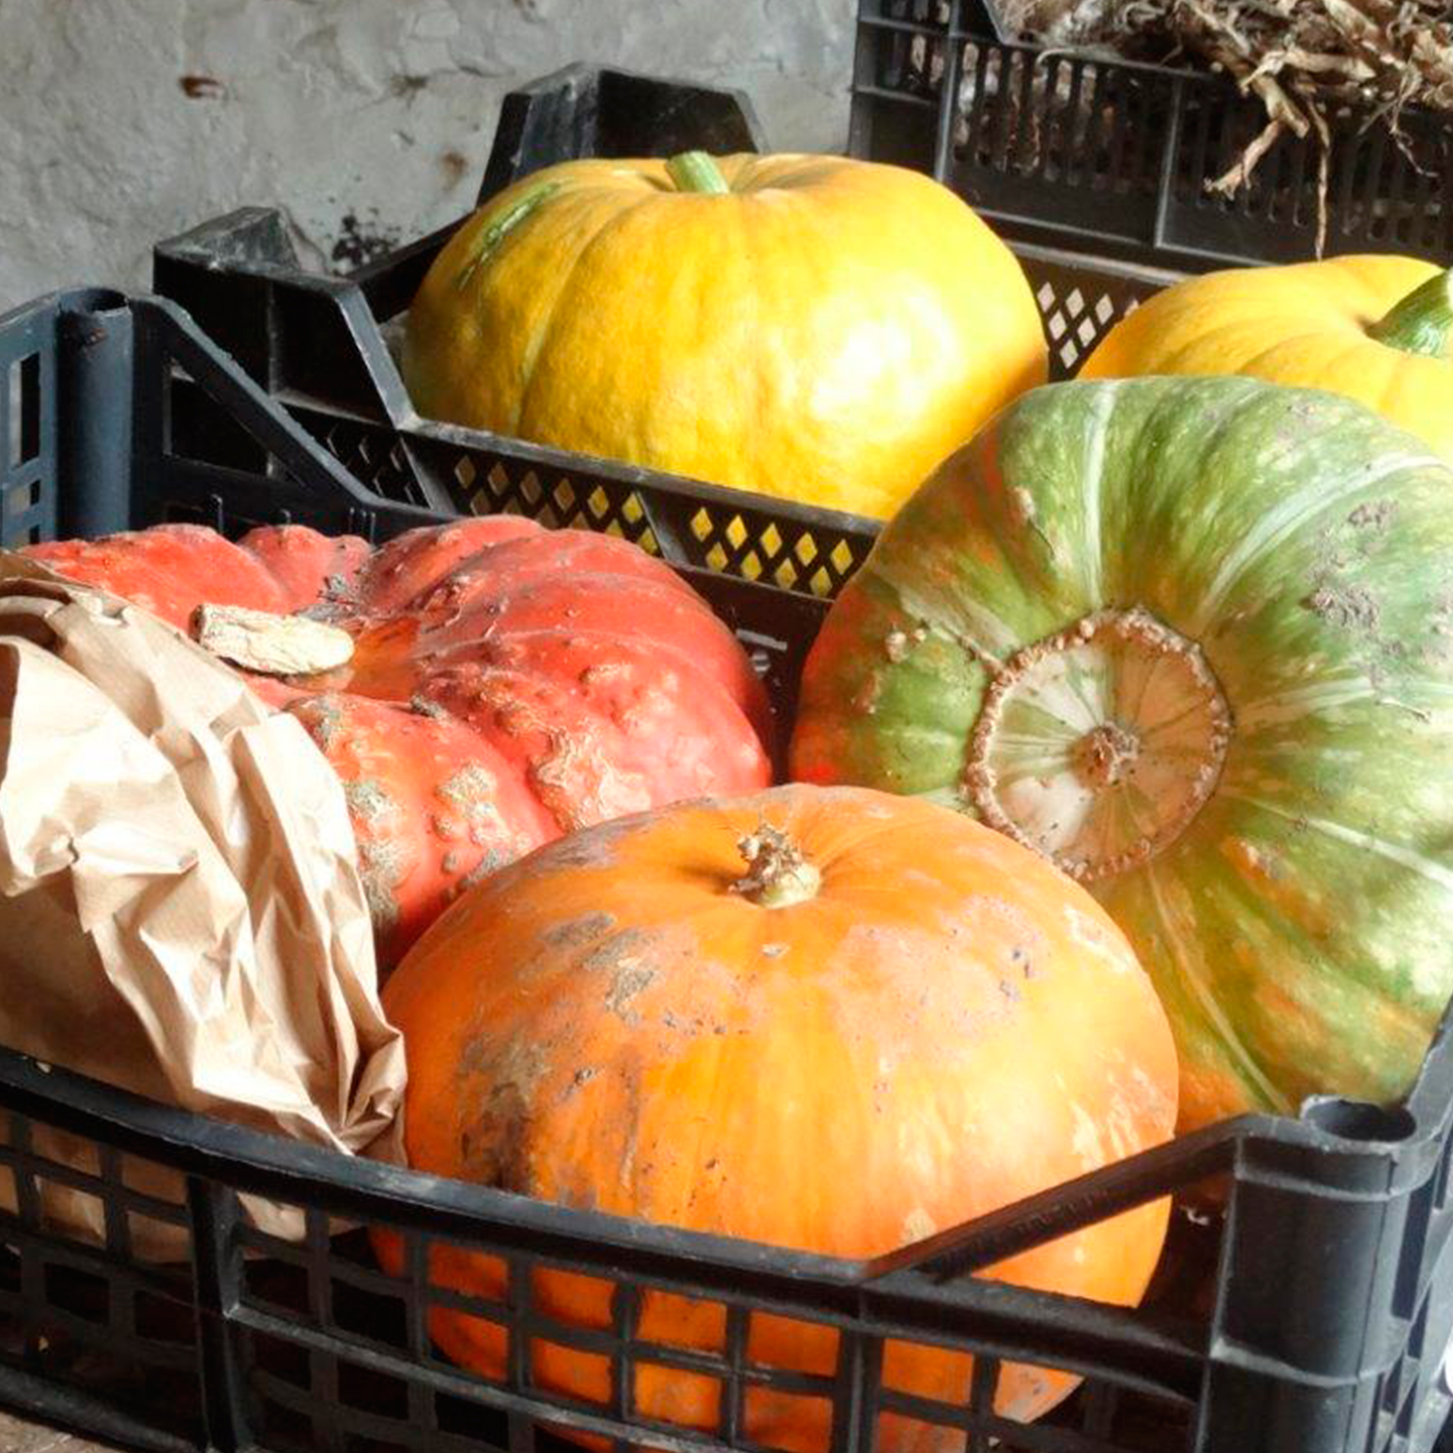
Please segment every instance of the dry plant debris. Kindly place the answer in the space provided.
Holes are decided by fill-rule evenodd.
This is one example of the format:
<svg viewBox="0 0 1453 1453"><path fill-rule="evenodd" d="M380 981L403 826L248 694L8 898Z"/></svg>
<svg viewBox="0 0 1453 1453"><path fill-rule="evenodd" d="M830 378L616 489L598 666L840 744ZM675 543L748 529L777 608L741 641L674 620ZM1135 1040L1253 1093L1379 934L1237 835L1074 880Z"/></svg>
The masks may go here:
<svg viewBox="0 0 1453 1453"><path fill-rule="evenodd" d="M1001 0L1000 13L1006 28L1053 46L1088 48L1132 59L1205 65L1231 75L1244 93L1255 95L1266 111L1266 124L1225 173L1206 184L1212 190L1227 195L1247 184L1260 161L1284 133L1315 140L1319 158L1318 252L1325 240L1327 188L1333 144L1331 120L1350 106L1389 130L1415 163L1401 120L1408 106L1453 114L1453 4L1448 0Z"/></svg>

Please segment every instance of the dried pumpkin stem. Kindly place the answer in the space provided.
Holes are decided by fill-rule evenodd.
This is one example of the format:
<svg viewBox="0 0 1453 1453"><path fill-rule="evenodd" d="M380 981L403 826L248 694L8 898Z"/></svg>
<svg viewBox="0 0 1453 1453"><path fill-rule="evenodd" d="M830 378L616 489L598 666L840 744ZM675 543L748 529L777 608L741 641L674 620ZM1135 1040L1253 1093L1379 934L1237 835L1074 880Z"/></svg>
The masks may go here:
<svg viewBox="0 0 1453 1453"><path fill-rule="evenodd" d="M783 908L815 898L820 888L821 878L819 870L805 858L800 849L785 832L763 822L755 832L739 840L738 847L747 865L746 875L731 884L731 891L742 895L756 905L767 908Z"/></svg>
<svg viewBox="0 0 1453 1453"><path fill-rule="evenodd" d="M1022 649L999 667L988 687L971 739L962 792L981 821L1049 858L1070 876L1085 882L1113 876L1146 861L1175 843L1215 791L1234 727L1229 706L1200 647L1141 609L1101 611ZM1085 704L1099 720L1067 719L1062 708L1066 681L1079 682ZM1157 689L1148 692L1142 684L1154 676Z"/></svg>
<svg viewBox="0 0 1453 1453"><path fill-rule="evenodd" d="M730 189L715 159L705 151L689 151L670 158L666 163L666 171L678 191L685 193L724 195L729 194Z"/></svg>
<svg viewBox="0 0 1453 1453"><path fill-rule="evenodd" d="M354 649L353 638L344 630L300 615L284 616L243 607L205 604L198 607L192 619L192 633L199 644L216 656L259 674L282 676L315 674L342 666L351 659Z"/></svg>
<svg viewBox="0 0 1453 1453"><path fill-rule="evenodd" d="M1436 274L1400 301L1380 320L1370 326L1367 331L1374 340L1408 353L1437 357L1446 357L1450 329L1453 325L1453 269Z"/></svg>

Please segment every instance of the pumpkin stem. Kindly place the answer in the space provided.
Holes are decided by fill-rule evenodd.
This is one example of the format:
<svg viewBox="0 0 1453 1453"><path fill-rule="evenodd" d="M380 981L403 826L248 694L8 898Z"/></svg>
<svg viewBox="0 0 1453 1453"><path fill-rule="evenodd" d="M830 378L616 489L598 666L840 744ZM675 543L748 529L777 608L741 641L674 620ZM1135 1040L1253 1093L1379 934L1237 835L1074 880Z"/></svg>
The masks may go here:
<svg viewBox="0 0 1453 1453"><path fill-rule="evenodd" d="M1436 357L1446 356L1450 328L1453 324L1453 269L1434 275L1395 305L1383 318L1369 326L1368 333L1374 340L1408 353Z"/></svg>
<svg viewBox="0 0 1453 1453"><path fill-rule="evenodd" d="M1230 707L1201 648L1141 609L1101 611L1026 647L1001 664L988 687L972 735L961 791L981 821L1051 859L1062 871L1081 882L1110 877L1149 860L1175 842L1197 816L1216 788L1234 728ZM1060 708L1067 679L1075 682L1095 720L1065 720ZM1153 676L1156 690L1143 688Z"/></svg>
<svg viewBox="0 0 1453 1453"><path fill-rule="evenodd" d="M354 640L345 630L299 615L285 616L243 607L202 604L192 618L193 633L199 644L216 656L256 673L279 676L306 675L331 670L346 663L353 656Z"/></svg>
<svg viewBox="0 0 1453 1453"><path fill-rule="evenodd" d="M1097 789L1113 786L1128 777L1140 755L1142 744L1139 737L1114 721L1106 721L1094 727L1077 740L1071 750L1070 757L1080 778L1090 787Z"/></svg>
<svg viewBox="0 0 1453 1453"><path fill-rule="evenodd" d="M729 194L730 189L714 158L706 152L697 150L679 154L666 161L666 172L679 192L721 195Z"/></svg>
<svg viewBox="0 0 1453 1453"><path fill-rule="evenodd" d="M741 894L754 904L766 908L781 908L808 901L816 896L821 884L821 875L818 869L805 858L800 849L785 832L763 821L755 832L740 839L737 844L749 871L730 885L731 891Z"/></svg>

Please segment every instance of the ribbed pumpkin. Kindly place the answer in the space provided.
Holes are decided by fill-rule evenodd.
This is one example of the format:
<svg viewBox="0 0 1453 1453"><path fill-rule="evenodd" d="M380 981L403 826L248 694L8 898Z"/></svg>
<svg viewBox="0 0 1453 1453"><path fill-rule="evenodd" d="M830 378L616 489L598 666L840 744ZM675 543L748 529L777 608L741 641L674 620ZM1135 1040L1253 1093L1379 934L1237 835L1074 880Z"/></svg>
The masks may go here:
<svg viewBox="0 0 1453 1453"><path fill-rule="evenodd" d="M1082 379L1171 374L1242 374L1281 384L1326 389L1357 400L1422 439L1446 459L1453 461L1453 354L1448 345L1453 312L1449 294L1450 274L1427 262L1408 257L1368 254L1279 267L1233 269L1188 279L1156 295L1114 327L1083 366Z"/></svg>
<svg viewBox="0 0 1453 1453"><path fill-rule="evenodd" d="M1320 1090L1387 1102L1406 1091L1453 986L1448 920L1453 911L1453 472L1416 440L1341 397L1236 378L1159 379L1056 385L1028 394L943 466L894 520L832 609L807 663L791 764L803 780L867 784L951 804L1033 847L1085 882L1130 939L1160 992L1178 1036L1186 1128L1248 1109L1288 1112Z"/></svg>
<svg viewBox="0 0 1453 1453"><path fill-rule="evenodd" d="M451 239L433 264L408 316L402 368L415 405L433 417L776 496L882 518L941 460L1005 401L1045 378L1045 349L1036 302L1015 258L963 201L921 173L827 155L705 157L691 152L673 160L592 160L564 163L535 173L489 201Z"/></svg>
<svg viewBox="0 0 1453 1453"><path fill-rule="evenodd" d="M462 897L413 948L386 987L386 1009L408 1043L407 1152L414 1167L580 1208L853 1258L886 1252L1169 1138L1175 1117L1176 1066L1166 1017L1121 934L1085 892L1027 849L941 808L868 791L795 786L729 802L687 803L593 829L543 848ZM992 1276L1123 1305L1139 1300L1161 1249L1167 1206L1158 1202L999 1264ZM828 1412L824 1402L747 1389L743 1435L771 1447L826 1453ZM642 1364L633 1394L639 1414L706 1431L718 1427L717 1383L701 1375ZM724 1307L646 1290L638 1335L689 1349L724 1350ZM761 1314L752 1320L747 1357L775 1367L831 1374L836 1332ZM968 1384L968 1356L890 1342L884 1379L897 1388L961 1402ZM430 1330L447 1355L494 1378L505 1371L504 1328L438 1306ZM537 1307L576 1326L611 1327L611 1289L604 1281L543 1271L533 1287ZM611 1388L605 1359L534 1341L535 1384L604 1403ZM1074 1385L1065 1373L1006 1366L996 1400L1005 1416L1031 1419ZM435 1243L433 1280L480 1296L502 1297L505 1273L496 1258ZM878 1446L886 1453L961 1447L962 1435L889 1416ZM385 1234L376 1243L386 1266L398 1269L398 1245Z"/></svg>
<svg viewBox="0 0 1453 1453"><path fill-rule="evenodd" d="M742 648L701 599L668 567L622 539L580 532L548 532L527 519L493 517L410 531L375 551L359 538L330 539L304 527L266 527L233 544L206 528L172 524L91 543L66 540L27 551L65 575L112 590L187 630L202 603L265 612L261 630L302 617L330 622L352 636L352 660L327 674L278 680L252 675L255 690L300 717L344 781L383 962L389 965L464 886L560 833L687 796L751 790L770 782L770 764L759 735L770 727L765 695Z"/></svg>

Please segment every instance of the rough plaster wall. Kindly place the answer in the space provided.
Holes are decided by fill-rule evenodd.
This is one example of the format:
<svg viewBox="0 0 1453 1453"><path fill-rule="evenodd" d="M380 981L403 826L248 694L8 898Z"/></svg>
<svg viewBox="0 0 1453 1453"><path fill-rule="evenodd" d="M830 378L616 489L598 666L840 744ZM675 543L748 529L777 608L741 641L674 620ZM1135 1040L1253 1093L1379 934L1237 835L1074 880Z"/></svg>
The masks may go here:
<svg viewBox="0 0 1453 1453"><path fill-rule="evenodd" d="M844 145L854 0L0 0L0 309L52 288L81 282L145 287L151 242L243 204L277 205L285 210L307 264L338 267L363 247L415 237L468 209L489 151L499 100L511 88L578 59L747 89L776 149L834 149Z"/></svg>

